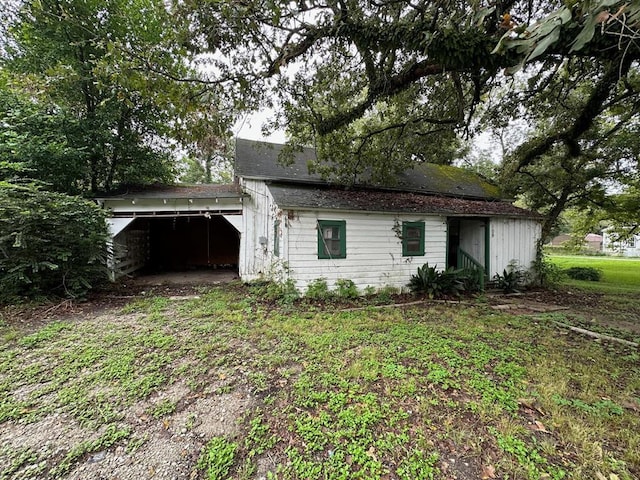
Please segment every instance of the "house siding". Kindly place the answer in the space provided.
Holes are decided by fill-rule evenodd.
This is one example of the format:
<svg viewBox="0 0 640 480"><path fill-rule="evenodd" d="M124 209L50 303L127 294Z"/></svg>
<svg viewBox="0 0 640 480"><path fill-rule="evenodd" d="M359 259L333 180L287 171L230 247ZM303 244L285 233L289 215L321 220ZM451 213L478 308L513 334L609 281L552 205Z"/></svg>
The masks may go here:
<svg viewBox="0 0 640 480"><path fill-rule="evenodd" d="M632 257L636 257L640 256L640 234L633 235L632 238L623 240L617 240L617 235L610 229L605 229L603 233L602 250L607 253L624 256Z"/></svg>
<svg viewBox="0 0 640 480"><path fill-rule="evenodd" d="M296 211L287 213L286 224L286 241L281 243L286 249L285 255L289 273L296 283L296 287L303 293L311 282L320 278L326 279L329 288L334 288L338 279L352 280L361 291L368 286L379 288L385 286L404 288L417 267L427 262L440 268L445 267L446 237L446 218L438 216L422 216L345 212L341 211ZM337 220L346 222L346 259L318 259L317 220ZM425 254L421 256L402 256L401 230L403 221L421 221L425 223Z"/></svg>
<svg viewBox="0 0 640 480"><path fill-rule="evenodd" d="M535 219L519 218L491 218L489 223L490 227L490 276L492 277L496 274L502 274L504 270L512 260L516 260L519 266L526 269L530 269L536 257L536 244L541 235L541 223Z"/></svg>
<svg viewBox="0 0 640 480"><path fill-rule="evenodd" d="M282 272L284 263L282 253L285 249L282 238L279 246L280 256L274 256L274 224L276 220L281 218L281 213L275 204L266 184L261 181L243 180L241 185L245 193L249 194L249 198L245 199L243 206L243 227L240 242L239 276L245 281L252 281L260 279L271 279L278 280ZM282 222L279 230L282 230Z"/></svg>

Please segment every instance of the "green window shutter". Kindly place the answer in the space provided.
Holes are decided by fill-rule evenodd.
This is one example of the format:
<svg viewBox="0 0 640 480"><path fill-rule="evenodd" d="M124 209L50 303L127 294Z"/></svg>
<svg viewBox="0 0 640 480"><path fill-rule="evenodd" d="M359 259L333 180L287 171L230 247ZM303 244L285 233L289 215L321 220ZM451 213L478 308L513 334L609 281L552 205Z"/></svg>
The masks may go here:
<svg viewBox="0 0 640 480"><path fill-rule="evenodd" d="M280 253L279 244L279 232L280 222L279 220L275 220L274 225L274 246L273 248L274 256L279 257Z"/></svg>
<svg viewBox="0 0 640 480"><path fill-rule="evenodd" d="M403 222L402 227L402 256L424 256L425 250L425 226L424 222Z"/></svg>
<svg viewBox="0 0 640 480"><path fill-rule="evenodd" d="M328 220L317 220L318 240L318 259L327 259L346 258L346 221Z"/></svg>

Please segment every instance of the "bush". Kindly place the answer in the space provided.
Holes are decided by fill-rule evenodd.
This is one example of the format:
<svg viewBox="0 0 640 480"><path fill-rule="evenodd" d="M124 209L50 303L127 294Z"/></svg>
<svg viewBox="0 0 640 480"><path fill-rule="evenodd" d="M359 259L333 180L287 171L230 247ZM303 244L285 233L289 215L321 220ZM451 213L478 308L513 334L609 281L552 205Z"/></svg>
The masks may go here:
<svg viewBox="0 0 640 480"><path fill-rule="evenodd" d="M252 295L259 298L284 304L291 304L300 297L300 293L297 289L293 280L294 279L288 279L284 282L264 281L258 281L250 284L250 288Z"/></svg>
<svg viewBox="0 0 640 480"><path fill-rule="evenodd" d="M42 190L32 185L15 185L0 181L0 302L8 302L20 297L34 298L40 296L58 295L72 297L84 295L93 283L107 279L107 271L105 266L107 233L106 214L94 203L80 198Z"/></svg>
<svg viewBox="0 0 640 480"><path fill-rule="evenodd" d="M571 267L563 271L568 277L575 280L594 281L596 282L601 280L602 272L594 267Z"/></svg>
<svg viewBox="0 0 640 480"><path fill-rule="evenodd" d="M416 275L412 275L408 286L413 293L426 294L431 298L452 294L458 295L465 290L464 283L466 279L463 269L457 269L451 268L441 272L437 270L437 266L431 267L427 263L421 267L418 267Z"/></svg>
<svg viewBox="0 0 640 480"><path fill-rule="evenodd" d="M332 295L328 287L326 279L322 278L318 278L308 284L305 296L310 299L319 300L329 299Z"/></svg>
<svg viewBox="0 0 640 480"><path fill-rule="evenodd" d="M532 263L532 283L545 288L552 288L557 286L561 281L563 277L563 273L560 267L551 262L544 256Z"/></svg>
<svg viewBox="0 0 640 480"><path fill-rule="evenodd" d="M357 287L353 281L349 279L338 279L336 282L336 292L339 298L354 299L359 296L359 292Z"/></svg>

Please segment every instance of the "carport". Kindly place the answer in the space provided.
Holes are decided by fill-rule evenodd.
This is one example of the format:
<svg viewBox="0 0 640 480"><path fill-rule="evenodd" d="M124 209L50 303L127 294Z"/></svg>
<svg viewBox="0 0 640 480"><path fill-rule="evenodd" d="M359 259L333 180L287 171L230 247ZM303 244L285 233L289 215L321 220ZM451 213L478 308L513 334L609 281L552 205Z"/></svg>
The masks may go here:
<svg viewBox="0 0 640 480"><path fill-rule="evenodd" d="M97 199L101 206L110 211L109 226L110 233L109 252L109 266L112 280L135 272L159 273L222 267L236 269L239 261L239 247L242 228L242 206L243 196L237 185L199 185L150 188L122 193Z"/></svg>

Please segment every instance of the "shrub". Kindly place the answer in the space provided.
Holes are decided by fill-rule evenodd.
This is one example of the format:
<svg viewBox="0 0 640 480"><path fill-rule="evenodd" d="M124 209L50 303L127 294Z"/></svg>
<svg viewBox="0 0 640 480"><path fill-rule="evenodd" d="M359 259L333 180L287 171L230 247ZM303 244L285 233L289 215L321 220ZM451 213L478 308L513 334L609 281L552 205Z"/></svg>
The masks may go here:
<svg viewBox="0 0 640 480"><path fill-rule="evenodd" d="M330 291L329 291L326 279L322 278L318 278L311 282L307 287L306 291L305 296L310 299L320 300L329 298L332 296Z"/></svg>
<svg viewBox="0 0 640 480"><path fill-rule="evenodd" d="M594 281L596 282L601 280L602 272L596 268L592 267L571 267L562 271L570 278L576 280Z"/></svg>
<svg viewBox="0 0 640 480"><path fill-rule="evenodd" d="M459 277L463 284L465 291L470 293L473 292L479 292L483 290L483 285L484 283L482 278L485 274L483 270L479 268L471 268L462 270Z"/></svg>
<svg viewBox="0 0 640 480"><path fill-rule="evenodd" d="M421 267L418 267L417 274L412 276L408 285L410 289L413 293L426 294L431 298L437 297L442 295L453 294L459 295L461 291L464 291L464 271L460 269L449 268L445 271L441 272L437 270L437 266L431 267L427 263Z"/></svg>
<svg viewBox="0 0 640 480"><path fill-rule="evenodd" d="M60 295L75 297L84 295L93 283L107 279L106 256L107 226L104 212L95 203L80 198L42 190L32 185L16 185L0 181L0 302L12 301L19 297L35 298L39 296Z"/></svg>
<svg viewBox="0 0 640 480"><path fill-rule="evenodd" d="M561 282L563 275L561 268L555 264L549 261L544 256L534 262L532 270L533 274L533 282L539 286L548 288L557 286Z"/></svg>
<svg viewBox="0 0 640 480"><path fill-rule="evenodd" d="M250 286L251 293L255 296L270 301L276 301L280 303L288 304L292 303L300 297L300 294L295 285L294 280L290 278L283 282L265 281L259 281L251 283Z"/></svg>
<svg viewBox="0 0 640 480"><path fill-rule="evenodd" d="M357 298L359 296L359 292L357 287L353 281L349 279L338 279L336 282L336 292L338 296L342 298L353 299Z"/></svg>

